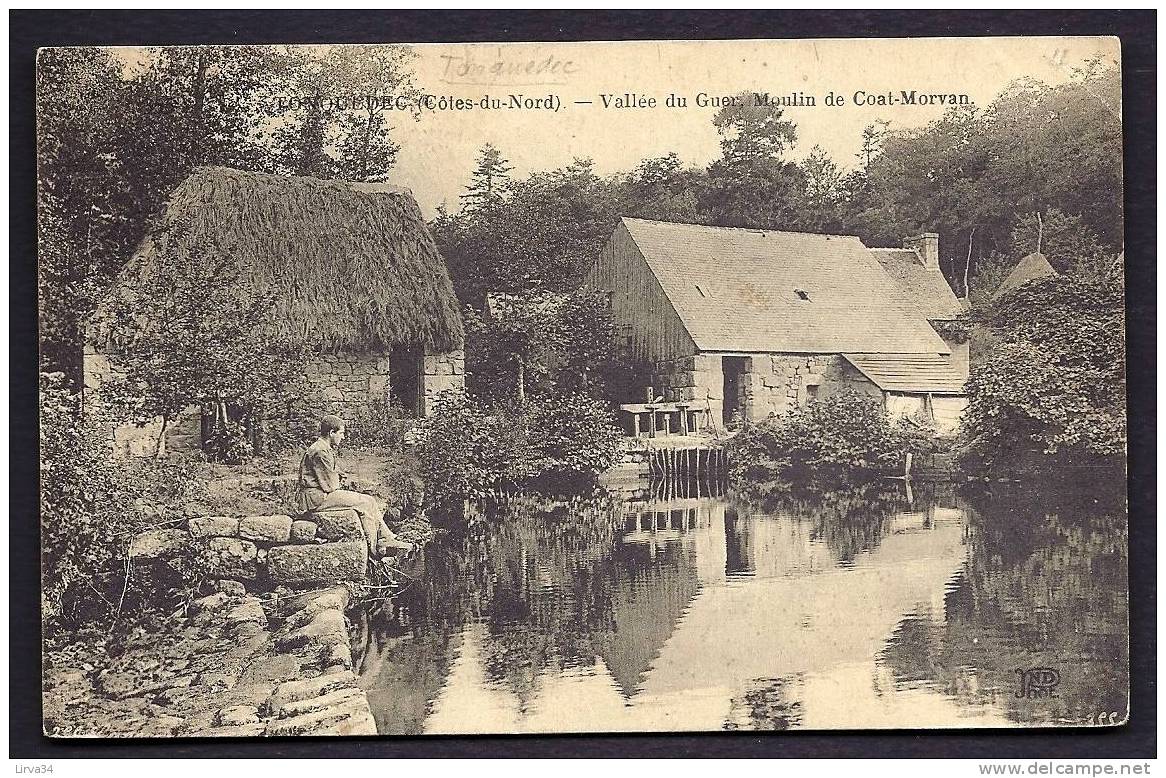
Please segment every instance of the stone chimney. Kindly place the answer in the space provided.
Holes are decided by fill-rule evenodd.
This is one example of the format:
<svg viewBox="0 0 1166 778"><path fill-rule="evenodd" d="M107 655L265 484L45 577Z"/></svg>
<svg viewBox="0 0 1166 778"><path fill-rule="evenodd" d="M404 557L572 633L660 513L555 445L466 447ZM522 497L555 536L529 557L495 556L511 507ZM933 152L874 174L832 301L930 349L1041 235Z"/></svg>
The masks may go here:
<svg viewBox="0 0 1166 778"><path fill-rule="evenodd" d="M903 238L903 248L914 249L921 259L925 268L939 269L939 233L928 232L914 237Z"/></svg>

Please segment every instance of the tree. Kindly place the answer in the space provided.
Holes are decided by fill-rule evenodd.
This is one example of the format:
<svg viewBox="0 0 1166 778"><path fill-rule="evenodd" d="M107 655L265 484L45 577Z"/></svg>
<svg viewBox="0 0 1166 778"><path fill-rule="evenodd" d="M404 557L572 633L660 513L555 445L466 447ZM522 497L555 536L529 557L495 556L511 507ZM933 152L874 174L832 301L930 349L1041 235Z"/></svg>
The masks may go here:
<svg viewBox="0 0 1166 778"><path fill-rule="evenodd" d="M243 279L230 258L212 256L203 247L191 245L180 226L167 234L154 235L156 255L133 289L115 300L107 322L117 377L102 388L103 397L126 412L130 419L143 425L159 417L163 420L157 448L160 453L167 426L193 405L215 418L215 435L236 446L240 441L231 440L228 404L242 410L244 427L254 435L269 403L276 401L283 387L303 373L304 352L296 345L273 342L262 334L275 302L272 293L254 287L250 279Z"/></svg>
<svg viewBox="0 0 1166 778"><path fill-rule="evenodd" d="M45 49L38 58L38 203L42 225L40 290L45 338L41 358L46 369L60 369L78 383L81 375L81 322L93 309L113 277L141 239L175 185L197 165L220 165L263 170L272 168L267 149L256 140L269 117L263 75L272 69L272 51L266 47L176 47L145 50L142 61L131 68L102 49Z"/></svg>
<svg viewBox="0 0 1166 778"><path fill-rule="evenodd" d="M980 264L998 266L1013 252L1012 233L1017 221L1026 215L1056 211L1080 221L1095 236L1106 254L1117 254L1122 243L1120 81L1117 69L1094 67L1082 69L1071 82L1054 87L1029 79L1014 83L984 110L973 106L952 108L941 118L918 130L892 131L873 125L864 132L860 162L866 162L847 187L851 193L844 207L844 229L858 235L869 245L896 245L903 236L923 230L940 232L943 266L953 281L959 279L970 257L970 276L981 277ZM1034 250L1030 246L1011 261Z"/></svg>
<svg viewBox="0 0 1166 778"><path fill-rule="evenodd" d="M797 137L795 124L783 118L782 107L770 104L759 104L751 93L744 92L736 96L732 103L718 110L713 119L713 123L721 137L721 145L724 161L730 165L779 159L786 148L795 145Z"/></svg>
<svg viewBox="0 0 1166 778"><path fill-rule="evenodd" d="M345 180L364 182L386 182L401 147L389 137L389 127L384 113L369 108L362 114L345 112L339 123L338 156L336 160L336 177Z"/></svg>
<svg viewBox="0 0 1166 778"><path fill-rule="evenodd" d="M844 183L841 170L820 146L814 146L810 153L800 165L805 181L805 191L799 220L801 228L814 232L836 232L841 230L841 218L840 207L845 196Z"/></svg>
<svg viewBox="0 0 1166 778"><path fill-rule="evenodd" d="M805 174L796 164L772 159L758 159L733 165L723 160L715 161L709 168L706 185L700 191L699 208L708 223L718 226L794 230L802 228L803 212L801 208L806 186Z"/></svg>
<svg viewBox="0 0 1166 778"><path fill-rule="evenodd" d="M420 94L413 82L410 64L417 55L408 46L378 45L355 47L333 46L323 58L323 72L330 89L339 98L351 99L354 95L360 97L356 108L340 112L336 125L337 143L336 173L339 178L357 181L387 181L400 147L391 139L388 112L400 96L415 107L414 99Z"/></svg>
<svg viewBox="0 0 1166 778"><path fill-rule="evenodd" d="M63 371L76 383L81 375L81 320L92 307L104 282L119 266L110 258L128 246L126 218L118 209L118 192L123 188L124 172L119 155L111 153L112 140L122 109L122 88L118 67L107 51L95 48L72 49L47 48L38 53L37 104L38 126L38 283L41 363L44 369Z"/></svg>
<svg viewBox="0 0 1166 778"><path fill-rule="evenodd" d="M548 391L550 378L559 344L559 329L556 325L560 298L537 288L517 294L495 293L488 297L485 314L479 314L473 307L467 307L464 317L466 324L469 388L474 394L500 399L512 398L524 402L531 387L539 394Z"/></svg>
<svg viewBox="0 0 1166 778"><path fill-rule="evenodd" d="M1094 268L1106 261L1109 256L1095 234L1086 227L1081 217L1067 215L1054 207L1043 214L1038 212L1021 215L1011 232L1009 254L1013 261L1039 250L1059 272L1068 272L1074 269Z"/></svg>
<svg viewBox="0 0 1166 778"><path fill-rule="evenodd" d="M481 309L487 292L519 293L536 288L564 294L576 290L618 221L619 191L617 182L596 176L591 160L575 160L571 165L555 171L535 173L524 180L513 182L505 207L484 207L452 215L442 209L432 226L436 242L449 267L455 290L462 303Z"/></svg>
<svg viewBox="0 0 1166 778"><path fill-rule="evenodd" d="M470 307L466 311L468 389L476 395L493 400L524 400L529 396L563 395L581 393L614 400L624 388L621 380L624 363L616 344L615 327L605 294L584 290L564 295L535 288L522 293L491 295L487 312L482 315Z"/></svg>
<svg viewBox="0 0 1166 778"><path fill-rule="evenodd" d="M714 115L713 122L721 138L722 158L709 166L706 184L699 193L699 207L709 223L722 226L788 229L797 229L800 203L805 189L804 173L798 166L782 159L783 152L797 142L796 125L783 118L782 107L758 102L751 93L740 93L731 104L722 108Z"/></svg>
<svg viewBox="0 0 1166 778"><path fill-rule="evenodd" d="M467 209L472 210L495 205L505 197L510 187L510 173L513 168L502 156L500 151L491 144L487 143L480 149L477 167L471 174L471 181L466 190L460 197Z"/></svg>
<svg viewBox="0 0 1166 778"><path fill-rule="evenodd" d="M643 160L622 182L620 214L639 218L686 223L700 223L704 217L698 206L701 188L706 186L705 171L693 168L685 168L679 157L673 152L665 156Z"/></svg>

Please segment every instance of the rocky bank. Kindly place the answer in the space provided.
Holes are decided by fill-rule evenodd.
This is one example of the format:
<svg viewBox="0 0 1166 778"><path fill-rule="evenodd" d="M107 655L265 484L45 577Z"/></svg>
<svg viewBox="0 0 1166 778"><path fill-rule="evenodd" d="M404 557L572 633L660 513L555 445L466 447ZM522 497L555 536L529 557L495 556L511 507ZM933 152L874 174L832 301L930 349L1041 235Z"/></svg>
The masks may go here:
<svg viewBox="0 0 1166 778"><path fill-rule="evenodd" d="M81 641L44 653L44 732L53 737L238 737L312 735L376 735L376 728L366 697L353 672L352 647L345 615L355 587L363 586L368 564L367 549L357 516L349 510L294 521L288 516L201 517L188 520L183 527L155 528L136 537L129 549L133 564L159 564L178 557L198 559L213 581L214 593L200 598L153 630L139 628L113 648L104 639Z"/></svg>
<svg viewBox="0 0 1166 778"><path fill-rule="evenodd" d="M161 635L138 630L111 659L97 646L85 662L75 648L46 654L44 705L44 734L59 737L241 737L298 735L376 735L376 728L364 691L357 686L344 612L350 602L350 590L343 585L304 593L279 592L263 599L227 585L223 590L193 602L186 616L176 617Z"/></svg>

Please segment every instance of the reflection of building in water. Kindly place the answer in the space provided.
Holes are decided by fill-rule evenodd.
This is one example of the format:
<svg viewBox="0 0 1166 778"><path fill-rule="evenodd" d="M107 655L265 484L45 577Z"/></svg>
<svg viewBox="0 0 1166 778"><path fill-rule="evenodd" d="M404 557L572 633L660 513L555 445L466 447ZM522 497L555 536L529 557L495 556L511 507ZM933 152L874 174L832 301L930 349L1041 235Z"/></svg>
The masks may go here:
<svg viewBox="0 0 1166 778"><path fill-rule="evenodd" d="M670 638L699 587L699 577L693 547L677 538L668 541L653 538L640 542L624 543L613 552L618 565L609 594L611 625L599 636L593 636L596 649L624 697L630 698L635 694L646 672L664 644ZM675 509L687 518L690 509Z"/></svg>
<svg viewBox="0 0 1166 778"><path fill-rule="evenodd" d="M882 658L889 638L927 638L927 623L942 620L948 583L961 566L965 555L963 525L920 501L913 510L875 508L862 540L849 543L854 552L840 558L821 525L845 523L851 503L835 503L833 513L792 508L786 513L760 513L714 498L625 504L606 553L579 555L541 535L535 543L502 543L507 559L522 545L525 555L513 561L559 583L547 588L505 575L497 580L491 621L463 625L447 678L424 725L427 732L489 732L683 730L736 727L964 725L956 704L931 688L902 688ZM539 645L526 647L510 634L541 635ZM499 601L546 597L539 605L512 603L499 610ZM532 673L517 687L509 676ZM499 556L500 571L512 565ZM933 643L922 651L933 656Z"/></svg>
<svg viewBox="0 0 1166 778"><path fill-rule="evenodd" d="M726 562L725 571L727 576L753 573L755 568L749 534L751 522L741 520L735 508L726 509L725 516Z"/></svg>
<svg viewBox="0 0 1166 778"><path fill-rule="evenodd" d="M429 711L429 704L444 684L449 672L452 655L456 652L459 638L437 630L420 631L417 635L403 626L398 618L390 615L392 608L371 614L357 611L355 628L364 634L359 644L363 649L357 670L373 711L379 734L422 734Z"/></svg>

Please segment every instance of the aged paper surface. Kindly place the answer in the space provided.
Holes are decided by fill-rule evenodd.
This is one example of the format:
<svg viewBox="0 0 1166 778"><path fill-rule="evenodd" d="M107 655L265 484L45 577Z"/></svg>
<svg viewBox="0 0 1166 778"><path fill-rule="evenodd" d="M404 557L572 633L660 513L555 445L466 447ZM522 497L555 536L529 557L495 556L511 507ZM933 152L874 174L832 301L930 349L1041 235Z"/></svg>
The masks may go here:
<svg viewBox="0 0 1166 778"><path fill-rule="evenodd" d="M1125 723L1129 696L1120 52L1116 38L983 38L43 49L37 61L46 733L57 738L1098 726Z"/></svg>

